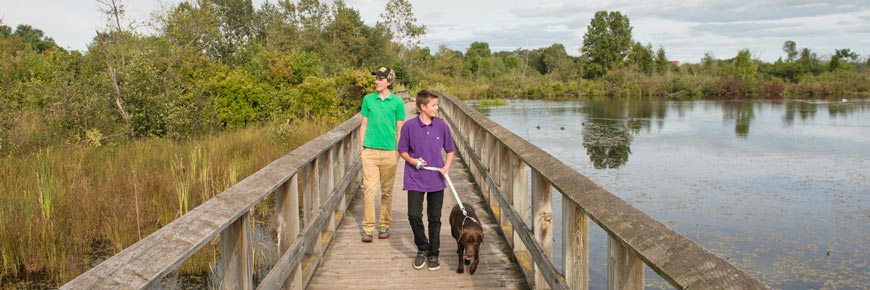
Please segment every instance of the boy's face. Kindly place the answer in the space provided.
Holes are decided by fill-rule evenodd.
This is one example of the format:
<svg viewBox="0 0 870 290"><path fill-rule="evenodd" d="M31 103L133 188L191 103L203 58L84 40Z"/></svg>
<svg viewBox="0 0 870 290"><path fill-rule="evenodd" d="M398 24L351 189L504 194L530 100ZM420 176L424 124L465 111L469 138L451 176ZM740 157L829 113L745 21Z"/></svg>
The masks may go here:
<svg viewBox="0 0 870 290"><path fill-rule="evenodd" d="M436 117L439 109L439 99L435 98L431 99L430 99L428 103L420 106L421 112L421 113L426 115L431 118Z"/></svg>
<svg viewBox="0 0 870 290"><path fill-rule="evenodd" d="M386 90L391 83L387 78L378 76L375 79L376 91L380 92Z"/></svg>

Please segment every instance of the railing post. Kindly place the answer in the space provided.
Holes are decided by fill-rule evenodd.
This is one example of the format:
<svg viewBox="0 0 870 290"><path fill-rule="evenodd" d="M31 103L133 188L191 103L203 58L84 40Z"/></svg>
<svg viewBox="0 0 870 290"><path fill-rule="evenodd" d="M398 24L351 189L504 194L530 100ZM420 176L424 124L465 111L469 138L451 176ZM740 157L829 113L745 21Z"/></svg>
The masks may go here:
<svg viewBox="0 0 870 290"><path fill-rule="evenodd" d="M512 192L507 194L512 195L512 207L517 214L520 221L525 224L527 228L532 229L530 206L529 185L529 178L527 173L528 167L524 161L518 156L512 152L509 153L511 162L510 163L512 175ZM523 268L527 281L534 282L534 262L530 253L521 238L520 234L527 235L527 233L521 233L514 230L512 236L514 248L514 253ZM511 227L515 229L518 227Z"/></svg>
<svg viewBox="0 0 870 290"><path fill-rule="evenodd" d="M552 261L553 253L553 244L552 209L552 193L550 184L538 170L531 169L532 218L534 219L534 223L533 227L535 238L541 245L541 249L544 255ZM550 289L536 264L535 269L534 285L536 289Z"/></svg>
<svg viewBox="0 0 870 290"><path fill-rule="evenodd" d="M281 257L296 240L300 232L299 221L299 204L298 175L294 174L291 178L278 189L276 193L277 218L278 234L278 257ZM291 278L284 283L284 289L302 289L302 275L301 264L291 273Z"/></svg>
<svg viewBox="0 0 870 290"><path fill-rule="evenodd" d="M333 190L335 177L334 176L334 153L336 148L334 147L328 149L320 156L317 159L319 192L320 200L321 205L325 204ZM328 220L323 232L324 237L331 237L335 230L336 226L335 216L333 212ZM325 243L325 239L321 239L321 243Z"/></svg>
<svg viewBox="0 0 870 290"><path fill-rule="evenodd" d="M253 254L251 222L251 213L247 212L234 222L225 230L221 234L220 245L221 243L221 268L223 269L222 284L223 289L236 289L249 290L253 289Z"/></svg>
<svg viewBox="0 0 870 290"><path fill-rule="evenodd" d="M303 166L299 170L300 174L300 186L303 197L303 207L305 211L303 214L304 218L304 224L307 229L320 210L320 204L319 191L316 160ZM317 242L308 247L306 253L306 261L310 257L316 257L321 251L321 243ZM303 276L306 280L314 271L309 264L303 263Z"/></svg>
<svg viewBox="0 0 870 290"><path fill-rule="evenodd" d="M487 134L487 142L488 154L484 156L488 161L488 165L487 169L490 177L494 184L488 184L486 180L484 182L487 186L487 194L488 202L495 215L495 217L498 220L500 216L498 209L497 198L494 197L495 191L491 186L498 186L499 176L498 168L499 156L499 146L495 137L491 134ZM498 223L501 223L500 219Z"/></svg>
<svg viewBox="0 0 870 290"><path fill-rule="evenodd" d="M506 204L499 204L499 216L501 227L510 247L514 249L514 242L512 238L508 238L513 236L513 227L507 214L507 209L511 208L513 201L512 189L513 183L509 180L512 176L512 155L509 147L499 141L497 145L499 149L499 155L498 177L499 187L503 196L504 200L506 200Z"/></svg>
<svg viewBox="0 0 870 290"><path fill-rule="evenodd" d="M589 249L588 242L589 231L588 222L588 218L578 205L570 199L563 195L562 202L562 209L563 213L562 220L562 242L563 240L562 256L564 275L567 283L572 289L579 290L585 290L589 289L589 270L588 253Z"/></svg>
<svg viewBox="0 0 870 290"><path fill-rule="evenodd" d="M644 286L644 280L643 263L635 253L630 249L626 247L619 241L608 235L608 290L642 290Z"/></svg>

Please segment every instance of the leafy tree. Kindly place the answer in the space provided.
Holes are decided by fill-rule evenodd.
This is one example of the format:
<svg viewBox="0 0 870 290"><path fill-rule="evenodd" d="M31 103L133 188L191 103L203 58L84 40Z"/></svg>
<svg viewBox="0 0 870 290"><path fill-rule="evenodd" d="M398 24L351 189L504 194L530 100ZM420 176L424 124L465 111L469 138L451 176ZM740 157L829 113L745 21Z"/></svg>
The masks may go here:
<svg viewBox="0 0 870 290"><path fill-rule="evenodd" d="M108 19L109 24L106 31L97 35L95 47L101 50L103 58L105 62L107 72L114 96L114 103L117 108L120 115L125 122L129 127L131 119L129 112L124 103L126 98L122 92L123 80L120 76L126 68L126 56L128 40L134 36L128 31L125 31L121 25L121 19L125 14L124 6L121 0L98 0L103 6L101 9Z"/></svg>
<svg viewBox="0 0 870 290"><path fill-rule="evenodd" d="M15 31L12 35L20 37L24 41L29 44L35 49L41 52L47 49L52 48L56 48L58 47L52 38L45 36L43 31L39 29L36 29L29 25L23 24L17 26ZM8 27L6 27L7 32L3 32L4 35L8 35Z"/></svg>
<svg viewBox="0 0 870 290"><path fill-rule="evenodd" d="M362 64L360 58L362 49L366 42L366 37L363 30L364 24L357 10L346 6L343 1L336 1L333 9L334 21L327 25L325 37L326 41L331 44L325 48L324 54L329 54L324 56L333 63L337 64L341 67L358 67Z"/></svg>
<svg viewBox="0 0 870 290"><path fill-rule="evenodd" d="M656 71L661 74L667 72L668 70L672 65L668 58L667 57L664 49L661 45L656 52L656 53L655 61Z"/></svg>
<svg viewBox="0 0 870 290"><path fill-rule="evenodd" d="M782 50L786 53L787 57L787 62L795 61L795 57L797 57L799 53L797 49L796 44L794 41L788 40L789 41L785 41L782 47Z"/></svg>
<svg viewBox="0 0 870 290"><path fill-rule="evenodd" d="M706 52L702 58L701 61L701 69L706 72L708 73L712 73L716 69L718 65L718 61L712 53L713 52Z"/></svg>
<svg viewBox="0 0 870 290"><path fill-rule="evenodd" d="M817 54L813 52L808 48L803 48L800 52L799 58L796 61L798 65L798 70L800 74L809 73L813 75L818 75L822 73L825 69L821 63Z"/></svg>
<svg viewBox="0 0 870 290"><path fill-rule="evenodd" d="M655 65L653 57L652 49L651 45L644 46L639 42L635 42L628 54L626 60L628 65L632 66L635 71L638 71L648 75L651 75L655 68L654 65Z"/></svg>
<svg viewBox="0 0 870 290"><path fill-rule="evenodd" d="M845 49L835 49L835 55L842 59L848 59L852 61L852 62L856 62L859 56L857 53L853 52L848 48L843 48Z"/></svg>
<svg viewBox="0 0 870 290"><path fill-rule="evenodd" d="M218 18L218 22L221 34L214 48L218 57L225 63L233 65L238 65L246 63L248 59L244 58L244 48L248 47L254 35L254 10L251 0L213 0L213 10Z"/></svg>
<svg viewBox="0 0 870 290"><path fill-rule="evenodd" d="M217 17L215 17L211 6L207 6L195 7L187 2L181 2L166 13L157 16L157 20L161 28L161 35L184 51L188 50L197 54L201 52L210 52L215 50L211 48L217 43L220 36L220 30Z"/></svg>
<svg viewBox="0 0 870 290"><path fill-rule="evenodd" d="M739 51L736 57L732 61L729 67L724 72L729 76L740 79L746 81L755 79L757 71L757 65L753 62L751 58L751 54L748 49L744 49Z"/></svg>
<svg viewBox="0 0 870 290"><path fill-rule="evenodd" d="M554 78L558 80L566 80L570 73L571 66L572 62L563 45L561 44L554 44L549 47L544 49L542 53L542 60L545 67L545 70L549 78Z"/></svg>
<svg viewBox="0 0 870 290"><path fill-rule="evenodd" d="M10 27L2 24L2 19L0 19L0 37L1 35L4 39L5 38L9 37L12 33L12 31Z"/></svg>
<svg viewBox="0 0 870 290"><path fill-rule="evenodd" d="M535 70L540 74L546 74L547 70L546 65L544 61L543 52L544 49L536 49L532 50L527 50L517 51L523 56L526 61L527 65Z"/></svg>
<svg viewBox="0 0 870 290"><path fill-rule="evenodd" d="M434 67L435 74L448 76L456 78L461 77L463 69L463 56L462 52L449 49L446 45L440 45L438 52L435 54Z"/></svg>
<svg viewBox="0 0 870 290"><path fill-rule="evenodd" d="M468 68L470 72L478 78L480 77L482 71L486 70L487 60L490 58L492 54L488 43L484 42L480 42L474 41L469 47L464 58L465 63Z"/></svg>
<svg viewBox="0 0 870 290"><path fill-rule="evenodd" d="M293 21L295 21L295 4L288 0L282 0L277 3L266 2L262 4L259 10L255 11L254 30L256 41L263 45L268 50L292 50L296 44L296 40L301 36L298 28Z"/></svg>
<svg viewBox="0 0 870 290"><path fill-rule="evenodd" d="M362 62L362 66L371 69L395 62L397 55L390 47L390 41L391 37L387 31L381 25L383 24L379 24L374 27L365 26L363 29L363 33L366 38L366 42L360 52L360 59Z"/></svg>
<svg viewBox="0 0 870 290"><path fill-rule="evenodd" d="M304 36L298 40L304 49L318 49L319 42L326 27L329 23L333 21L329 6L317 0L300 0L296 7L296 21L300 26Z"/></svg>
<svg viewBox="0 0 870 290"><path fill-rule="evenodd" d="M842 67L844 65L842 65L840 60L841 58L839 54L834 54L831 58L828 64L828 71L834 71Z"/></svg>
<svg viewBox="0 0 870 290"><path fill-rule="evenodd" d="M592 78L596 78L604 75L609 70L621 66L624 60L632 46L632 27L627 16L623 16L619 11L597 11L587 28L587 31L583 38L583 44L580 51L585 65L586 76Z"/></svg>
<svg viewBox="0 0 870 290"><path fill-rule="evenodd" d="M417 20L413 12L412 4L407 0L389 0L384 10L379 17L384 20L385 27L393 37L394 41L408 48L412 48L417 47L420 43L420 38L426 34L426 26L422 24L417 24ZM402 50L399 51L401 56Z"/></svg>

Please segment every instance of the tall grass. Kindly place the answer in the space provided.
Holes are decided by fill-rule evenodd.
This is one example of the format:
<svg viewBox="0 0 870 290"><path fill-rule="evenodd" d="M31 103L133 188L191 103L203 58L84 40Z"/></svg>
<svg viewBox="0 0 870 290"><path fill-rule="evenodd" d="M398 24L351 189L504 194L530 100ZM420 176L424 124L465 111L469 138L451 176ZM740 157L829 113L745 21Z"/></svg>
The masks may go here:
<svg viewBox="0 0 870 290"><path fill-rule="evenodd" d="M156 230L286 153L332 128L334 124L297 121L293 125L279 124L241 129L187 141L176 141L165 139L145 139L122 145L91 147L57 147L43 150L31 155L0 158L0 254L0 281L7 282L35 277L48 277L50 284L61 285L103 260ZM199 272L206 271L215 258L212 247L194 255L189 263L183 264L179 271Z"/></svg>

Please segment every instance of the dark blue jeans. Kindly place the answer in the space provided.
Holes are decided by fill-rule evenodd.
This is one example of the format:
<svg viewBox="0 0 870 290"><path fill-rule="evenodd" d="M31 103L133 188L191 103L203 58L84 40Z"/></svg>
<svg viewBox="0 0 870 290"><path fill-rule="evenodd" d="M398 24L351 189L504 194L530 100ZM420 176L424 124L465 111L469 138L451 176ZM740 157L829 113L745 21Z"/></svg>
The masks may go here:
<svg viewBox="0 0 870 290"><path fill-rule="evenodd" d="M408 217L414 236L414 241L419 251L426 251L428 256L439 256L440 246L441 213L443 202L444 190L433 192L421 192L408 190ZM429 238L427 239L422 218L423 214L423 206L424 196L427 204L428 229Z"/></svg>

